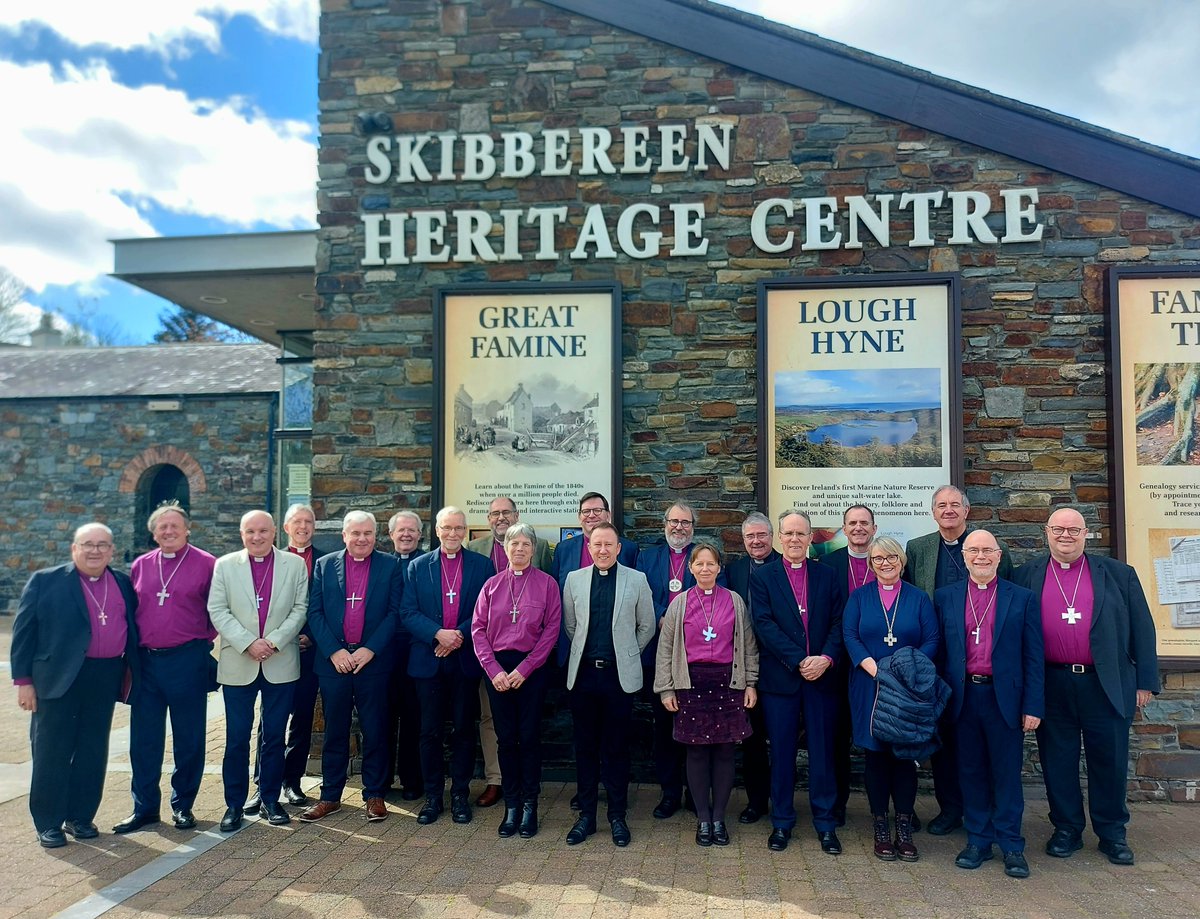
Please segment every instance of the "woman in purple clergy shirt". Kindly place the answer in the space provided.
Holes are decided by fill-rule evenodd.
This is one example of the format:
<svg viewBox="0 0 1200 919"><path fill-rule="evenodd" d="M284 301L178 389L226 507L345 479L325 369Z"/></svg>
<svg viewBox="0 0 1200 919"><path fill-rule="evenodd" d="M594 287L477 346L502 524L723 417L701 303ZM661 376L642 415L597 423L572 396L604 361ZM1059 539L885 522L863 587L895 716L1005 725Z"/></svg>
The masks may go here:
<svg viewBox="0 0 1200 919"><path fill-rule="evenodd" d="M675 714L673 738L686 746L687 783L695 802L698 822L695 840L699 846L729 845L726 811L734 783L734 745L751 734L747 710L756 704L759 657L757 644L742 597L715 583L722 566L721 550L709 543L696 543L687 562L697 585L675 597L662 616L653 691L659 693L665 708Z"/></svg>
<svg viewBox="0 0 1200 919"><path fill-rule="evenodd" d="M927 593L900 579L907 561L904 549L892 537L878 536L868 546L868 559L877 579L852 592L842 618L846 649L852 664L849 688L854 743L865 751L864 782L873 818L874 854L882 860L916 861L920 857L912 839L912 823L917 787L917 768L914 760L895 757L890 744L876 740L872 734L872 715L875 699L878 661L905 647L915 647L932 659L936 654L940 638L940 625ZM889 809L893 801L896 813L896 834L893 840L889 830Z"/></svg>
<svg viewBox="0 0 1200 919"><path fill-rule="evenodd" d="M541 777L540 721L546 686L545 664L558 639L561 619L561 599L556 579L532 566L536 537L532 526L518 522L509 527L503 539L510 567L486 581L475 605L471 633L476 655L485 672L497 738L505 811L498 836L532 838L538 831L537 801Z"/></svg>

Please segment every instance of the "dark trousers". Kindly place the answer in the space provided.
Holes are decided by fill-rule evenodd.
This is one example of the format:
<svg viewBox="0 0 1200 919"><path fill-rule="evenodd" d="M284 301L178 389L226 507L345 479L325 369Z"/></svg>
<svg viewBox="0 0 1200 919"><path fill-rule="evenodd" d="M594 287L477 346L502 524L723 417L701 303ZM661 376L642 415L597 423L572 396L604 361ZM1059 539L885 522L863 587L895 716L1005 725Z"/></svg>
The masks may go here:
<svg viewBox="0 0 1200 919"><path fill-rule="evenodd" d="M595 818L597 813L599 781L603 781L606 789L609 820L626 817L631 766L630 747L630 732L635 694L625 692L621 687L615 665L600 670L581 661L574 686L568 693L573 720L578 793L581 816Z"/></svg>
<svg viewBox="0 0 1200 919"><path fill-rule="evenodd" d="M301 674L295 685L294 697L285 735L283 786L298 790L302 779L306 773L311 743L315 707L319 683L314 671L315 650L311 649L300 653ZM260 717L256 734L253 784L258 786L262 745L262 722Z"/></svg>
<svg viewBox="0 0 1200 919"><path fill-rule="evenodd" d="M1129 815L1126 805L1129 735L1131 722L1113 708L1095 673L1076 674L1049 666L1045 672L1045 716L1036 733L1052 823L1058 829L1080 834L1086 826L1079 772L1080 742L1086 757L1088 784L1088 804L1093 830L1101 840L1124 843Z"/></svg>
<svg viewBox="0 0 1200 919"><path fill-rule="evenodd" d="M134 813L139 814L159 814L161 802L161 777L165 748L165 727L168 714L171 720L174 767L171 778L170 806L173 811L192 809L202 779L206 746L207 696L212 643L197 639L174 648L157 651L140 649L140 678L137 692L132 701L130 732L131 787Z"/></svg>
<svg viewBox="0 0 1200 919"><path fill-rule="evenodd" d="M259 787L264 801L277 802L282 784L284 737L288 715L292 709L296 681L276 684L270 682L260 673L254 681L244 686L223 685L222 691L225 703L227 736L222 768L226 806L230 808L241 808L245 803L249 790L250 745L256 699L261 695L262 705L262 745L260 759Z"/></svg>
<svg viewBox="0 0 1200 919"><path fill-rule="evenodd" d="M102 797L107 766L109 738L114 707L126 669L125 658L85 659L77 677L64 695L55 699L38 698L30 729L32 772L29 805L35 828L38 832L61 827L65 819L89 824L93 821Z"/></svg>
<svg viewBox="0 0 1200 919"><path fill-rule="evenodd" d="M320 800L337 802L341 800L348 774L350 732L353 710L357 709L363 741L362 758L362 798L383 797L389 785L387 747L388 686L391 674L389 666L372 661L359 673L321 675L319 679L325 726Z"/></svg>
<svg viewBox="0 0 1200 919"><path fill-rule="evenodd" d="M833 811L837 798L837 786L834 765L834 736L838 697L813 685L804 685L794 694L761 693L759 698L764 710L764 720L770 744L771 782L771 815L773 827L791 830L796 822L794 796L798 742L802 715L806 729L809 770L809 798L813 824L817 831L835 830L837 822Z"/></svg>
<svg viewBox="0 0 1200 919"><path fill-rule="evenodd" d="M896 815L912 815L914 807L917 789L917 766L913 760L896 758L888 744L881 750L866 750L864 764L864 782L872 815L885 816L889 814L889 804L894 803Z"/></svg>
<svg viewBox="0 0 1200 919"><path fill-rule="evenodd" d="M849 697L849 679L850 669L846 661L839 664L835 678L837 682L837 711L835 720L833 740L833 756L837 790L835 811L844 815L850 794L851 775L852 719Z"/></svg>
<svg viewBox="0 0 1200 919"><path fill-rule="evenodd" d="M440 799L444 789L446 771L443 756L445 721L448 713L452 724L450 763L451 795L467 795L474 767L479 711L478 690L479 676L465 676L458 661L454 656L438 660L439 672L434 677L414 678L421 710L420 746L422 772L426 797Z"/></svg>
<svg viewBox="0 0 1200 919"><path fill-rule="evenodd" d="M404 791L417 792L423 791L419 741L420 723L420 706L414 680L407 672L411 644L405 639L398 642L398 653L389 684L388 747L389 761L388 765L389 783L397 776Z"/></svg>
<svg viewBox="0 0 1200 919"><path fill-rule="evenodd" d="M960 771L957 752L956 727L950 716L944 714L938 724L938 730L943 746L931 756L931 768L934 785L934 793L940 811L953 817L960 817L963 812L963 800L959 777Z"/></svg>
<svg viewBox="0 0 1200 919"><path fill-rule="evenodd" d="M749 805L761 813L766 813L769 805L770 777L770 764L763 706L759 704L747 711L752 732L741 744L743 780L747 795Z"/></svg>
<svg viewBox="0 0 1200 919"><path fill-rule="evenodd" d="M498 692L485 675L497 740L503 793L506 808L518 807L524 802L535 802L540 792L541 770L541 717L546 688L546 673L540 668L527 676L520 688ZM495 655L498 664L508 673L516 668L526 656L526 652L499 650Z"/></svg>
<svg viewBox="0 0 1200 919"><path fill-rule="evenodd" d="M1024 851L1025 841L1021 833L1023 810L1023 793L1021 782L1023 751L1023 730L1009 727L1004 721L996 701L993 684L972 684L968 679L965 685L963 703L957 725L958 756L963 803L963 817L969 841L984 850L996 842L1003 852Z"/></svg>
<svg viewBox="0 0 1200 919"><path fill-rule="evenodd" d="M657 780L664 798L682 799L685 756L685 747L674 739L674 713L665 709L658 694L653 692L655 666L643 667L643 692L653 711L653 753Z"/></svg>

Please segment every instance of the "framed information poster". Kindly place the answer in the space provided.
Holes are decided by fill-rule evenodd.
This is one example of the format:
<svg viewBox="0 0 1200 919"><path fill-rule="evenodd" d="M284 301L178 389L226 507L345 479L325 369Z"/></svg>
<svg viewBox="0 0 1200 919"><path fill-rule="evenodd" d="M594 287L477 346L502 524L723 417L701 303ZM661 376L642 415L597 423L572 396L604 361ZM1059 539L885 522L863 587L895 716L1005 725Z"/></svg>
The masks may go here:
<svg viewBox="0 0 1200 919"><path fill-rule="evenodd" d="M468 526L485 526L488 506L495 497L506 496L515 502L522 522L532 524L539 537L554 544L562 527L578 527L578 498L587 491L603 492L614 509L621 508L621 405L620 288L618 284L507 284L446 287L436 292L434 380L436 392L434 506L456 505L466 511Z"/></svg>
<svg viewBox="0 0 1200 919"><path fill-rule="evenodd" d="M1177 658L1172 663L1200 663L1200 428L1196 416L1200 384L1200 270L1194 267L1181 269L1114 267L1109 274L1110 336L1115 455L1112 500L1115 548L1119 557L1137 570L1156 624L1159 659Z"/></svg>
<svg viewBox="0 0 1200 919"><path fill-rule="evenodd" d="M862 503L874 510L879 533L904 541L932 530L931 499L936 488L946 483L961 484L960 328L957 275L901 275L760 281L758 302L760 503L774 522L781 511L795 507L808 512L814 528L813 553L818 556L845 544L841 518L847 506Z"/></svg>

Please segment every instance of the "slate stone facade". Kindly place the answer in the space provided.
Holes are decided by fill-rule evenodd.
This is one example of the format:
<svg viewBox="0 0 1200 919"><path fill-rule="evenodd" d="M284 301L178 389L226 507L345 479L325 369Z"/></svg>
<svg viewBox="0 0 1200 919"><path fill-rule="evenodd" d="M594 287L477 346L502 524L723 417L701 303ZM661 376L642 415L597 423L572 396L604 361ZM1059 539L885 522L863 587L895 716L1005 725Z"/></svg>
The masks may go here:
<svg viewBox="0 0 1200 919"><path fill-rule="evenodd" d="M1200 262L1200 221L1188 214L765 77L535 0L323 0L320 72L320 161L313 489L319 518L368 504L382 520L399 506L429 512L432 456L433 287L468 282L617 280L623 286L624 506L615 510L628 533L645 542L661 537L661 510L677 496L699 508L700 528L739 548L737 525L757 501L756 282L764 278L956 271L962 279L964 464L973 523L993 529L1021 561L1043 548L1040 526L1055 505L1077 506L1109 542L1109 431L1105 353L1106 268L1115 264L1183 264ZM395 133L473 132L702 123L732 125L735 151L730 168L696 172L368 184L366 140L355 119L360 112L390 114ZM570 204L572 221L558 230L560 254L575 245L581 209L597 202L613 213L640 201L666 206L677 200L704 201L709 249L703 257L533 260L363 267L363 215L388 211ZM933 191L983 191L1002 213L1001 188L1037 187L1044 237L1035 243L911 246L912 213L893 211L891 246L802 252L802 217L793 250L773 256L757 249L746 230L753 207L765 199ZM1173 674L1136 728L1131 789L1137 795L1191 800L1200 774L1200 674ZM763 36L786 34L852 58L860 53L771 26ZM942 211L931 226L937 241L950 237L949 212Z"/></svg>

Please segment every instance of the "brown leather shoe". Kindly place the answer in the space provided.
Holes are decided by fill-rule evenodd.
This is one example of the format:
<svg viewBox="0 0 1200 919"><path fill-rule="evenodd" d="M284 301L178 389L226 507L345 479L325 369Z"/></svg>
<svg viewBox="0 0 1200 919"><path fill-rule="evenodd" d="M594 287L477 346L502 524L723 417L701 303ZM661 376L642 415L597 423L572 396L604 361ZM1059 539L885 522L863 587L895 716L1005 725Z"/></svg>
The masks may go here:
<svg viewBox="0 0 1200 919"><path fill-rule="evenodd" d="M502 793L501 785L488 784L475 801L475 806L486 808L494 805L501 799Z"/></svg>
<svg viewBox="0 0 1200 919"><path fill-rule="evenodd" d="M371 797L366 800L366 819L371 822L381 821L387 819L388 813L384 799L381 797Z"/></svg>
<svg viewBox="0 0 1200 919"><path fill-rule="evenodd" d="M302 822L316 822L340 810L341 806L341 802L320 800L301 814L298 819Z"/></svg>

